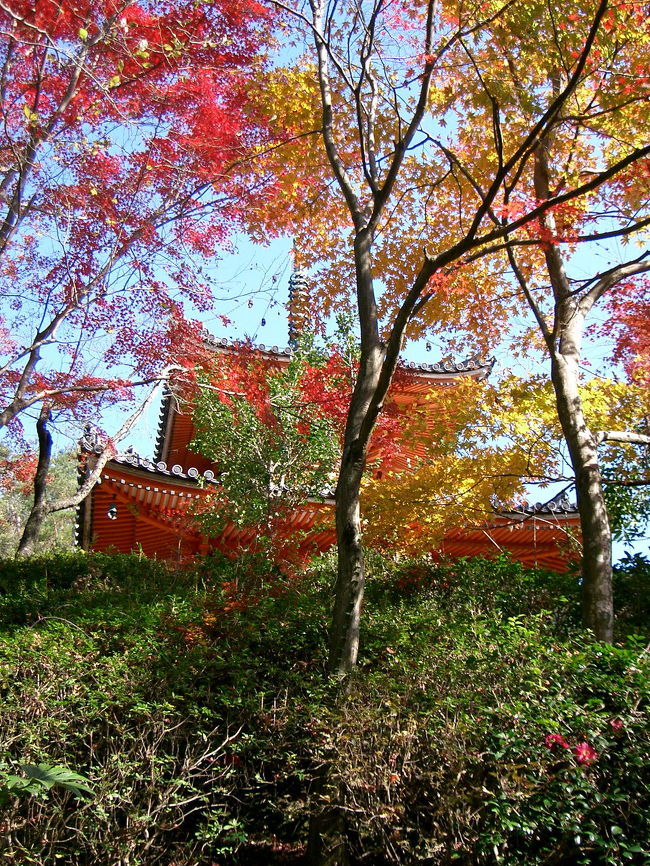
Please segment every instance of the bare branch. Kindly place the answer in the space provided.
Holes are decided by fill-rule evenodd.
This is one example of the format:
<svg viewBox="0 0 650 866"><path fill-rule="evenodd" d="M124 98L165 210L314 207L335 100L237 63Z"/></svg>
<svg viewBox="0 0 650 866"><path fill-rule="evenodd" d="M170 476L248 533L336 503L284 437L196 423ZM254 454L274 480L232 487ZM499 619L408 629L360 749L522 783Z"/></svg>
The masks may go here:
<svg viewBox="0 0 650 866"><path fill-rule="evenodd" d="M586 315L600 297L607 291L620 282L633 276L650 271L650 251L646 251L634 261L616 266L600 275L590 290L580 298L579 304L582 314Z"/></svg>
<svg viewBox="0 0 650 866"><path fill-rule="evenodd" d="M605 442L615 442L629 444L650 445L650 435L627 431L600 431L595 434L596 445Z"/></svg>
<svg viewBox="0 0 650 866"><path fill-rule="evenodd" d="M146 398L124 423L115 435L106 443L101 452L96 458L92 468L74 495L47 503L45 510L46 514L68 509L79 505L88 495L99 480L106 464L117 453L115 445L124 439L156 399L173 372L182 369L175 365L169 365L155 381L155 385Z"/></svg>

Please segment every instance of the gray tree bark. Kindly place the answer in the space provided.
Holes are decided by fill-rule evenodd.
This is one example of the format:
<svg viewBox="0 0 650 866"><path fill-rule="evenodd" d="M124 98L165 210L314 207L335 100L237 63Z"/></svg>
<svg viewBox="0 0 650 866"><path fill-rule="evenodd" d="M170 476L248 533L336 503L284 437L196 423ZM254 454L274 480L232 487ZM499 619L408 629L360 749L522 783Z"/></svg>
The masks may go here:
<svg viewBox="0 0 650 866"><path fill-rule="evenodd" d="M612 581L611 531L603 491L596 441L585 420L578 389L576 365L558 352L551 360L551 376L556 398L558 414L575 477L577 504L580 517L582 540L582 611L584 624L593 631L597 639L607 642L613 641L613 623L614 615Z"/></svg>
<svg viewBox="0 0 650 866"><path fill-rule="evenodd" d="M593 631L597 639L607 642L613 641L614 605L612 583L611 531L604 495L597 448L602 438L590 430L584 414L579 388L583 338L586 319L593 307L604 294L625 278L647 271L650 266L645 254L635 261L613 268L593 281L587 281L585 290L579 291L568 281L562 250L556 242L548 242L545 247L544 253L553 299L552 325L548 324L532 296L521 273L515 271L543 335L551 362L551 379L555 394L558 415L574 474L582 540L582 611L584 624ZM534 186L539 200L550 199L551 158L553 135L551 130L541 140L535 151ZM539 221L554 236L556 227L550 213Z"/></svg>
<svg viewBox="0 0 650 866"><path fill-rule="evenodd" d="M44 404L39 415L36 425L39 448L39 453L37 467L34 479L34 497L32 506L16 551L16 557L28 557L32 555L42 527L43 521L48 513L46 497L47 491L47 478L50 466L52 453L52 437L47 427L50 416L49 408Z"/></svg>

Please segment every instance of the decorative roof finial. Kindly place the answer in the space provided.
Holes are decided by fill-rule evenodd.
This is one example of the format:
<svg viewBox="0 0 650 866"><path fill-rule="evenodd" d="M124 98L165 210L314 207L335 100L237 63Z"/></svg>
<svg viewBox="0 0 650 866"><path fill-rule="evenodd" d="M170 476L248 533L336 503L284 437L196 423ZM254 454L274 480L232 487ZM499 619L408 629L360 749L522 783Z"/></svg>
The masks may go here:
<svg viewBox="0 0 650 866"><path fill-rule="evenodd" d="M300 338L309 328L310 283L306 273L300 269L297 252L294 245L292 252L293 262L293 270L289 280L288 315L288 342L291 349L296 350Z"/></svg>

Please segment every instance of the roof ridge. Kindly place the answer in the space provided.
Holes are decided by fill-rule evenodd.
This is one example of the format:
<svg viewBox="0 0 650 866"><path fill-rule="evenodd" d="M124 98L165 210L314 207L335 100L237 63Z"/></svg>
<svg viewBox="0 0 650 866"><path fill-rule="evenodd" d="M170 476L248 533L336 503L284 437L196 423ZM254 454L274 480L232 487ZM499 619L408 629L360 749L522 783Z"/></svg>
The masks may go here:
<svg viewBox="0 0 650 866"><path fill-rule="evenodd" d="M405 359L398 362L398 369L410 372L420 372L447 375L451 373L473 372L479 370L491 370L497 360L493 357L487 358L478 354L473 354L462 360L457 362L447 359L432 363L409 361ZM211 347L234 350L242 348L247 344L247 340L237 340L224 337L216 337L204 328L202 332L202 338L204 343ZM257 344L249 343L251 350L280 357L286 357L289 361L295 354L290 346L282 348L276 345L268 347L264 344Z"/></svg>
<svg viewBox="0 0 650 866"><path fill-rule="evenodd" d="M185 468L176 462L170 468L166 461L143 457L131 448L113 456L111 460L122 465L132 466L134 468L157 474L161 474L196 481L202 480L210 482L216 482L218 475L211 468L202 472L195 467Z"/></svg>
<svg viewBox="0 0 650 866"><path fill-rule="evenodd" d="M524 514L528 515L543 514L571 514L578 513L577 504L571 502L567 494L566 490L562 490L548 501L535 503L523 502L520 507L506 512L499 512L505 514Z"/></svg>

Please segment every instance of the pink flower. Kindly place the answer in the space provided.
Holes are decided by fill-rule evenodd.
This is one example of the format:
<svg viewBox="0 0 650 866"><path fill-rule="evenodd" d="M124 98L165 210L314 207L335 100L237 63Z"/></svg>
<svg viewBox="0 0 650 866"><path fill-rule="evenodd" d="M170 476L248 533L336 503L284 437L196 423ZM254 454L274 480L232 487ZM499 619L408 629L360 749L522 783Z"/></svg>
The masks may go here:
<svg viewBox="0 0 650 866"><path fill-rule="evenodd" d="M620 719L616 718L617 719L611 719L609 723L612 730L618 733L623 729L623 723Z"/></svg>
<svg viewBox="0 0 650 866"><path fill-rule="evenodd" d="M586 742L582 742L575 745L574 752L577 762L582 765L588 765L595 761L598 757L598 752Z"/></svg>
<svg viewBox="0 0 650 866"><path fill-rule="evenodd" d="M545 738L545 744L548 748L552 748L557 745L565 749L569 749L571 747L569 745L560 734L548 734Z"/></svg>

